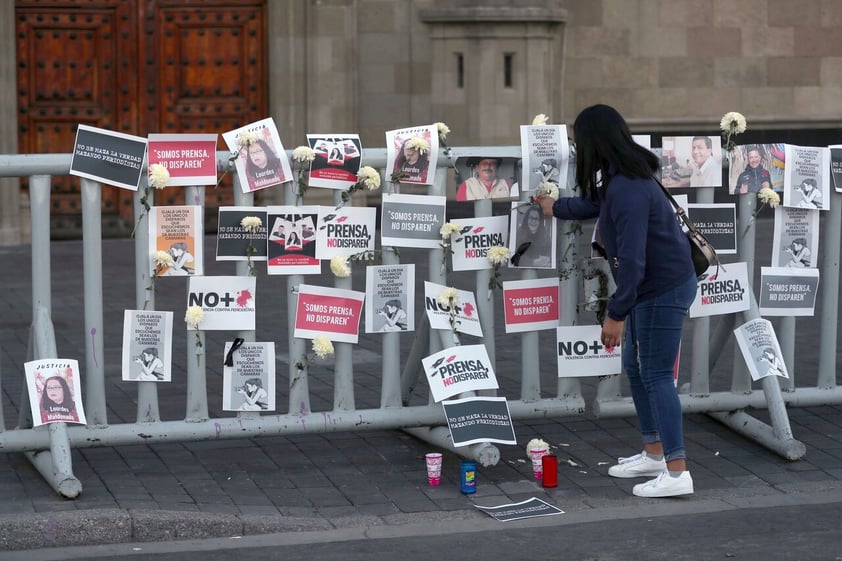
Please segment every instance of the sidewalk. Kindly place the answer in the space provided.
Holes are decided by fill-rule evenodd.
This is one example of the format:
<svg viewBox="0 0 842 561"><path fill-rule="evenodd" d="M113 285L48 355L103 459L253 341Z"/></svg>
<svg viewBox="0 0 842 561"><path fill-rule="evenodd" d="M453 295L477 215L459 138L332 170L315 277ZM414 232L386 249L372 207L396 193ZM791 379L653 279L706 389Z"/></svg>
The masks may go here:
<svg viewBox="0 0 842 561"><path fill-rule="evenodd" d="M633 454L640 445L634 419L595 419L589 410L581 416L515 423L518 446L499 445L502 457L497 467L479 468L477 494L468 497L459 492L459 457L445 452L442 486L427 485L423 455L434 448L400 431L367 431L238 440L77 449L73 451L73 469L84 488L77 500L64 500L52 491L22 454L0 454L0 550L88 544L232 536L276 532L311 532L353 527L399 526L456 520L489 519L472 505L498 505L539 497L569 513L615 516L618 508L647 517L664 502L708 508L711 500L734 504L761 496L793 496L842 491L842 406L789 409L793 435L807 445L807 457L791 463L701 414L685 416L686 443L697 494L685 499L647 500L631 496L635 481L607 477L607 467L619 457ZM0 270L0 366L3 414L7 431L16 426L31 311L29 247L0 248L0 258L7 265ZM109 423L135 422L135 384L119 380L123 309L134 307L132 241L105 240L104 259L106 391ZM82 359L83 337L81 242L53 242L53 314L59 355ZM258 278L258 340L278 341L278 405L286 411L286 357L285 277L267 277L263 271ZM380 338L363 334L354 355L357 409L379 405ZM560 463L558 488L545 490L534 479L523 446L537 435L551 443ZM500 395L519 396L519 347L503 330L499 313L496 341ZM173 383L158 385L162 420L184 418L185 385L176 368ZM332 409L332 368L321 363L310 372L311 407L315 412ZM157 309L170 309L183 318L187 289L182 278L158 283ZM541 333L542 393L554 396L556 384L554 332ZM208 366L209 413L212 418L235 415L221 410L221 370ZM206 239L208 274L233 274L233 264L213 262L214 238ZM185 356L185 336L176 324L173 349L176 358ZM588 409L594 397L596 379L581 380ZM817 340L816 322L799 323L799 335ZM221 345L227 334L208 332L208 348ZM307 279L314 284L333 284L328 275ZM412 403L427 403L426 391L421 390ZM362 290L363 275L356 273L353 288ZM454 274L454 284L466 289L471 286ZM401 338L408 351L413 339L411 333ZM733 353L730 343L722 355Z"/></svg>

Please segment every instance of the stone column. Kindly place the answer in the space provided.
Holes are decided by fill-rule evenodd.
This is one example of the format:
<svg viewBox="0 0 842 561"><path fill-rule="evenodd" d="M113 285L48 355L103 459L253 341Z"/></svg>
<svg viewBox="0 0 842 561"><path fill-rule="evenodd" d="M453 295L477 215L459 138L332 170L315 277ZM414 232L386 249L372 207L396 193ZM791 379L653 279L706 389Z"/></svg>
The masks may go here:
<svg viewBox="0 0 842 561"><path fill-rule="evenodd" d="M428 25L432 44L432 112L436 120L445 121L454 133L450 139L452 145L509 145L519 143L519 124L530 124L535 114L544 113L550 117L550 122L559 122L561 115L562 68L564 43L563 36L567 12L551 0L500 2L462 0L455 2L443 2L420 12L421 21Z"/></svg>
<svg viewBox="0 0 842 561"><path fill-rule="evenodd" d="M14 2L8 0L0 2L0 21L7 23L0 25L6 31L0 34L0 154L18 154L18 144L17 93L16 88L17 81L16 54L15 13ZM21 232L22 224L28 224L28 213L22 221L20 182L18 178L0 178L0 245L17 245L27 240L29 235Z"/></svg>

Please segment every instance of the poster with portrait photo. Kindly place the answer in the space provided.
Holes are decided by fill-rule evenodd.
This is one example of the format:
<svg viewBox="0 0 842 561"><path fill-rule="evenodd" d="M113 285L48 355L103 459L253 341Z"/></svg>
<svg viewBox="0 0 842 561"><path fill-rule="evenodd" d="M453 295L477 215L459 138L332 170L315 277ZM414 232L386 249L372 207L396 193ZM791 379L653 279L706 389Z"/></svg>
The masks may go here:
<svg viewBox="0 0 842 561"><path fill-rule="evenodd" d="M430 185L434 180L439 148L438 131L435 125L424 126L386 131L387 162L385 176L391 178L398 174L400 183ZM422 149L423 144L427 146L427 150Z"/></svg>
<svg viewBox="0 0 842 561"><path fill-rule="evenodd" d="M239 347L234 348L234 342L228 341L224 345L223 389L222 409L226 411L274 411L276 407L275 394L275 342L244 342L238 338Z"/></svg>
<svg viewBox="0 0 842 561"><path fill-rule="evenodd" d="M267 261L267 216L266 207L219 206L218 219L216 261ZM247 217L255 217L261 220L261 225L255 233L246 231L242 224L243 219Z"/></svg>
<svg viewBox="0 0 842 561"><path fill-rule="evenodd" d="M366 272L365 325L365 333L371 333L413 331L415 323L414 307L415 295L415 264L397 264L393 265L367 266Z"/></svg>
<svg viewBox="0 0 842 561"><path fill-rule="evenodd" d="M551 182L557 184L561 188L565 187L567 182L570 151L566 125L521 125L520 130L522 157L522 174L521 187L523 191L535 191L543 182Z"/></svg>
<svg viewBox="0 0 842 561"><path fill-rule="evenodd" d="M504 215L487 217L459 219L460 231L451 236L452 265L453 271L461 271L491 269L491 264L487 257L488 250L493 247L508 247L508 217Z"/></svg>
<svg viewBox="0 0 842 561"><path fill-rule="evenodd" d="M309 178L309 186L344 190L356 183L361 163L362 147L358 134L335 134L327 135L307 134L308 144L315 154L315 159L310 163Z"/></svg>
<svg viewBox="0 0 842 561"><path fill-rule="evenodd" d="M783 360L781 350L772 324L768 319L756 318L741 325L734 330L735 338L753 381L757 381L764 377L772 375L789 378L787 368Z"/></svg>
<svg viewBox="0 0 842 561"><path fill-rule="evenodd" d="M820 211L800 208L777 206L774 211L774 227L771 266L776 267L803 268L813 268L818 266Z"/></svg>
<svg viewBox="0 0 842 561"><path fill-rule="evenodd" d="M783 199L783 206L808 209L829 210L830 198L830 189L829 164L830 158L829 149L825 147L805 147L785 144L786 163Z"/></svg>
<svg viewBox="0 0 842 561"><path fill-rule="evenodd" d="M670 188L722 187L723 172L722 161L721 138L717 135L699 135L695 136L666 136L662 138L661 161L661 179L664 186Z"/></svg>
<svg viewBox="0 0 842 561"><path fill-rule="evenodd" d="M217 180L216 153L218 134L164 134L150 133L148 137L148 155L149 165L160 164L168 170L170 178L166 186L216 185Z"/></svg>
<svg viewBox="0 0 842 561"><path fill-rule="evenodd" d="M513 203L510 218L509 248L511 252L510 267L527 268L555 269L556 263L557 221L552 217L545 217L539 205L520 205Z"/></svg>
<svg viewBox="0 0 842 561"><path fill-rule="evenodd" d="M463 181L457 185L456 201L470 201L488 199L509 200L518 197L518 188L516 168L518 157L505 157L480 153L474 155L467 155L456 160L456 167L459 172L459 176Z"/></svg>
<svg viewBox="0 0 842 561"><path fill-rule="evenodd" d="M784 190L785 145L781 143L768 144L741 145L728 152L729 167L728 178L729 193L733 195L759 192L761 188L768 187L780 193Z"/></svg>
<svg viewBox="0 0 842 561"><path fill-rule="evenodd" d="M70 164L69 174L89 179L137 192L143 171L143 164L146 156L147 140L144 138L85 125L79 123Z"/></svg>
<svg viewBox="0 0 842 561"><path fill-rule="evenodd" d="M170 382L172 373L172 344L173 312L165 311L124 310L122 364L122 380L131 381Z"/></svg>
<svg viewBox="0 0 842 561"><path fill-rule="evenodd" d="M31 412L34 427L56 422L87 424L83 406L78 360L73 359L51 358L25 362L24 367Z"/></svg>
<svg viewBox="0 0 842 561"><path fill-rule="evenodd" d="M267 118L221 134L230 151L237 154L235 164L240 181L241 189L245 194L284 183L292 180L291 167L273 118ZM247 139L253 139L252 143Z"/></svg>
<svg viewBox="0 0 842 561"><path fill-rule="evenodd" d="M323 260L329 260L336 256L342 256L349 257L359 253L373 252L375 248L376 213L377 209L373 207L362 207L344 206L338 209L326 206L320 206L318 215L316 235L316 258Z"/></svg>
<svg viewBox="0 0 842 561"><path fill-rule="evenodd" d="M186 276L203 276L204 251L203 207L191 205L189 206L155 206L150 209L148 215L148 228L151 252L150 257L150 275L154 274L157 267L157 277ZM170 265L158 265L155 259L158 250L167 253L173 261Z"/></svg>
<svg viewBox="0 0 842 561"><path fill-rule="evenodd" d="M829 145L830 161L830 168L833 185L836 192L842 192L842 145Z"/></svg>
<svg viewBox="0 0 842 561"><path fill-rule="evenodd" d="M271 275L316 274L321 273L321 261L316 258L316 227L320 206L301 206L287 205L285 206L267 206L268 243L267 248L267 273Z"/></svg>

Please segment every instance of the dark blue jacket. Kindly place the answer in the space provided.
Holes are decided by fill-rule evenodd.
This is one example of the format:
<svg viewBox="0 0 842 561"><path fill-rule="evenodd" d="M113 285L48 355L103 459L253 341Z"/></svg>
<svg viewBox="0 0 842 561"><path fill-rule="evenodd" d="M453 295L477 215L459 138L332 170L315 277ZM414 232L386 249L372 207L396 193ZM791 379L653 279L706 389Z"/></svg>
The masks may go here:
<svg viewBox="0 0 842 561"><path fill-rule="evenodd" d="M681 229L672 206L656 181L651 179L634 179L614 174L605 189L601 189L599 201L578 197L560 198L554 203L553 212L558 219L579 220L598 217L599 230L617 289L608 304L607 313L611 318L622 322L637 303L659 296L687 281L695 272L691 258L689 241Z"/></svg>

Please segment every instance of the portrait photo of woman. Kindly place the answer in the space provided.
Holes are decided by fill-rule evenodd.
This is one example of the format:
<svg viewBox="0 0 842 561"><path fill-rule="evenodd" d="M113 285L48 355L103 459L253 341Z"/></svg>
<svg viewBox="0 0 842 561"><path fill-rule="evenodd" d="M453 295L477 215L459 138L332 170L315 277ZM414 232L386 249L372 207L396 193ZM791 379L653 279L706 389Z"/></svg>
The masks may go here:
<svg viewBox="0 0 842 561"><path fill-rule="evenodd" d="M56 422L78 422L79 418L76 410L76 406L70 386L64 377L56 375L50 377L45 381L40 402L41 423Z"/></svg>
<svg viewBox="0 0 842 561"><path fill-rule="evenodd" d="M551 217L546 217L539 206L535 204L515 209L512 213L512 228L517 228L510 237L513 242L510 248L512 253L511 264L516 267L527 268L554 268L555 224Z"/></svg>

